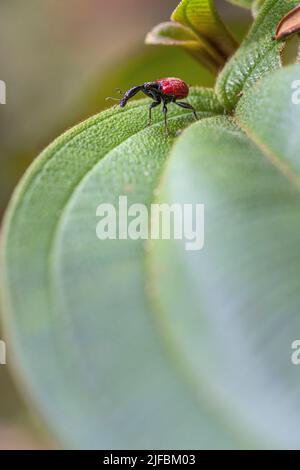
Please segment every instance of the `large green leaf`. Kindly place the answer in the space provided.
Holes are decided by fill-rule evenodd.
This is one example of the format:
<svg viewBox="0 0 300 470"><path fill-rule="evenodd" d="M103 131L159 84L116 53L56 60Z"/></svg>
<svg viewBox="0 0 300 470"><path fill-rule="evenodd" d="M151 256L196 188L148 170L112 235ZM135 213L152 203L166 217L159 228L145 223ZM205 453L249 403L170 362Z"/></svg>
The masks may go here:
<svg viewBox="0 0 300 470"><path fill-rule="evenodd" d="M6 314L9 318L10 341L22 379L31 399L51 430L65 447L94 448L206 448L251 445L222 411L218 412L210 396L196 397L182 375L177 363L165 353L144 292L144 269L145 247L142 241L99 241L96 236L96 208L101 202L117 204L119 194L128 194L129 203L142 202L149 205L172 141L165 136L161 113L157 112L152 127L146 128L148 102L142 101L132 104L124 110L109 110L85 122L61 137L42 154L30 169L17 190L7 216L5 227L4 291ZM212 92L199 90L192 93L191 100L202 118L223 112ZM192 114L174 106L170 111L170 126L173 133L192 121Z"/></svg>
<svg viewBox="0 0 300 470"><path fill-rule="evenodd" d="M50 429L63 445L85 448L218 448L299 447L298 370L290 361L291 345L300 332L299 309L300 299L299 288L300 262L299 126L300 108L292 100L293 82L299 78L300 66L292 66L268 75L253 86L242 86L244 92L233 116L228 117L212 91L197 89L191 93L191 103L196 106L201 120L185 131L172 148L175 133L193 122L192 114L170 105L171 139L165 136L162 115L157 109L152 126L147 128L148 101L137 102L124 109L111 109L85 122L61 137L43 153L29 170L16 192L8 212L4 229L3 292L6 321L20 376L29 396ZM205 246L201 252L185 252L183 242L159 241L147 246L140 240L99 241L96 236L96 208L101 202L117 204L120 195L127 194L130 203L141 202L149 206L159 193L160 202L205 203ZM272 3L267 0L255 24L272 23L265 8ZM261 35L269 40L270 27Z"/></svg>
<svg viewBox="0 0 300 470"><path fill-rule="evenodd" d="M259 79L271 72L281 67L281 59L280 54L283 47L283 43L279 41L274 41L273 37L277 24L287 12L299 3L298 0L266 0L260 9L256 20L248 35L237 52L227 64L218 78L216 89L218 96L220 100L228 110L232 110L237 103L241 92L247 90Z"/></svg>
<svg viewBox="0 0 300 470"><path fill-rule="evenodd" d="M299 369L291 363L291 343L300 337L300 307L300 248L299 244L300 222L300 136L299 132L300 106L293 103L291 85L300 75L300 66L292 66L281 70L263 80L241 99L235 119L226 117L212 118L195 124L185 131L173 149L161 188L160 203L205 203L205 244L202 251L187 252L183 241L155 241L149 254L149 277L151 284L149 291L157 311L157 321L169 345L171 355L175 353L200 396L208 387L216 402L221 404L243 428L254 431L263 447L286 448L299 448L300 439L298 398L300 389Z"/></svg>

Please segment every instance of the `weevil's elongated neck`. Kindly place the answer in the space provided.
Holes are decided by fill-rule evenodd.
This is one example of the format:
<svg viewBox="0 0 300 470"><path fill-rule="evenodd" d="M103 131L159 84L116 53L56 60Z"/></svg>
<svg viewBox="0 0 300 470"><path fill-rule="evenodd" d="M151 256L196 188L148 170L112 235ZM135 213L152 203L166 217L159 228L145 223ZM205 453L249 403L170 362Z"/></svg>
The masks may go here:
<svg viewBox="0 0 300 470"><path fill-rule="evenodd" d="M132 98L134 96L140 91L143 90L143 85L139 85L132 88L125 93L123 98L120 102L120 106L123 108L127 104L128 100Z"/></svg>

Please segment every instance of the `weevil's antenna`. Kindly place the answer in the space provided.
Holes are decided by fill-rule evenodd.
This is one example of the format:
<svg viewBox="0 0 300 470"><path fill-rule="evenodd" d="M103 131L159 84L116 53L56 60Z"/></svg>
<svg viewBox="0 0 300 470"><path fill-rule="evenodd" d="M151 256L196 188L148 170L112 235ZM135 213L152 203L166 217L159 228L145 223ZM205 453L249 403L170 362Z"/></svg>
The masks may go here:
<svg viewBox="0 0 300 470"><path fill-rule="evenodd" d="M122 101L123 98L120 99L118 98L111 97L107 97L106 100L120 101L118 102ZM123 97L124 93L120 88L116 88L116 91Z"/></svg>
<svg viewBox="0 0 300 470"><path fill-rule="evenodd" d="M122 99L111 97L106 97L107 102L109 100L118 101L118 102L122 101Z"/></svg>

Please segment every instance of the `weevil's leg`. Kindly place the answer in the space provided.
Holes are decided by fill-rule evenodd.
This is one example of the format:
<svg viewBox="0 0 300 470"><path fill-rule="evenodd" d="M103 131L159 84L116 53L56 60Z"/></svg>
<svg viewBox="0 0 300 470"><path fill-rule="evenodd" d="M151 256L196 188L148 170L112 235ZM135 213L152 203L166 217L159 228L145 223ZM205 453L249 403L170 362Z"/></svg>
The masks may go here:
<svg viewBox="0 0 300 470"><path fill-rule="evenodd" d="M168 110L166 105L164 102L163 107L164 118L165 126L165 131L168 136L169 134L169 132L167 118L167 114Z"/></svg>
<svg viewBox="0 0 300 470"><path fill-rule="evenodd" d="M148 126L150 126L152 121L152 109L158 106L159 104L160 106L161 101L159 100L160 101L155 101L150 104L149 109L149 119Z"/></svg>
<svg viewBox="0 0 300 470"><path fill-rule="evenodd" d="M183 108L187 109L192 110L194 114L195 120L198 120L198 116L196 111L194 107L190 104L185 102L181 102L175 101L175 104Z"/></svg>

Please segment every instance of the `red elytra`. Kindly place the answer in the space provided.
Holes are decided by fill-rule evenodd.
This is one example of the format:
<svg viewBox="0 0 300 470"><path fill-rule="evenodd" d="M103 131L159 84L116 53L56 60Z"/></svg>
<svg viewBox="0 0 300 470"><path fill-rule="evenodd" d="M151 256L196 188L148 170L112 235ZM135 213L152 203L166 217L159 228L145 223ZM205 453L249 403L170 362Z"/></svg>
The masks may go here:
<svg viewBox="0 0 300 470"><path fill-rule="evenodd" d="M182 99L186 98L189 94L189 88L187 84L182 80L178 78L173 77L169 77L167 78L162 78L156 81L160 86L161 92L166 95L172 95L176 97L176 99Z"/></svg>

